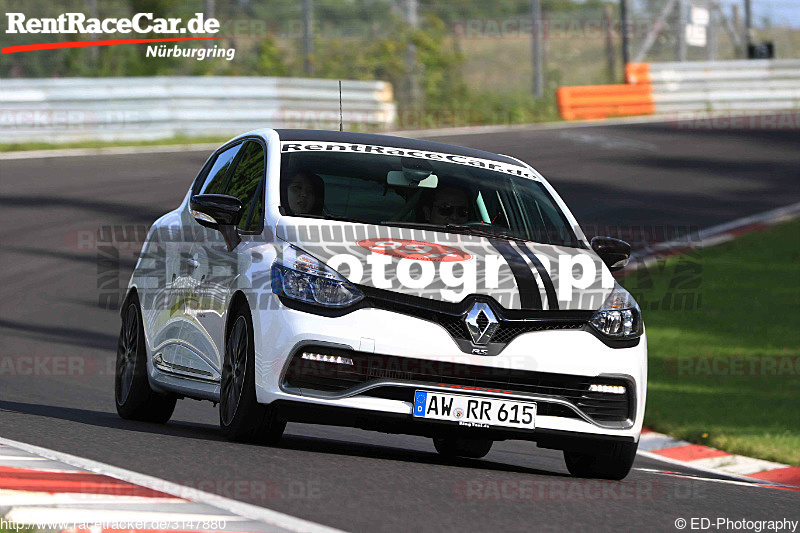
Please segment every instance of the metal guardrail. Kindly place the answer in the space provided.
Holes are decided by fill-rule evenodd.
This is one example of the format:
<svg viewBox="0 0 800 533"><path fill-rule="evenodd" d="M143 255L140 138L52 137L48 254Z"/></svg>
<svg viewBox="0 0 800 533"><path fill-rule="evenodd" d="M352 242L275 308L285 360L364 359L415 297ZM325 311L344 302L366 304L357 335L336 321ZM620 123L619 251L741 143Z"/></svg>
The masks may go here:
<svg viewBox="0 0 800 533"><path fill-rule="evenodd" d="M626 64L626 84L614 85L559 87L557 94L561 116L566 120L600 118L614 116L648 114L664 114L680 112L759 111L792 110L800 108L800 60L739 60L735 61L647 63Z"/></svg>
<svg viewBox="0 0 800 533"><path fill-rule="evenodd" d="M649 63L649 80L636 81L651 84L655 113L664 113L684 111L719 111L734 110L739 111L780 110L800 108L800 60L739 60L733 61Z"/></svg>
<svg viewBox="0 0 800 533"><path fill-rule="evenodd" d="M53 143L86 140L148 140L174 137L178 135L192 136L231 135L259 127L286 127L339 129L339 103L338 80L318 79L252 77L134 77L125 78L3 79L0 85L0 142L40 141ZM342 82L343 124L349 129L388 129L395 123L396 113L391 84L381 81L346 81Z"/></svg>

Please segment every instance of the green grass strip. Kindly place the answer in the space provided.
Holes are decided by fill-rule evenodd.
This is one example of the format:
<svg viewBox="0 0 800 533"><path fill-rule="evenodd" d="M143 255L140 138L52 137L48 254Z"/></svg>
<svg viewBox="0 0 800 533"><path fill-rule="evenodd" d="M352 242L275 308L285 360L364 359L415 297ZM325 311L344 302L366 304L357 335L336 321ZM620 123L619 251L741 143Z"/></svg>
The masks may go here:
<svg viewBox="0 0 800 533"><path fill-rule="evenodd" d="M691 442L712 446L734 453L800 466L800 219L747 235L726 244L670 258L662 263L629 275L622 282L642 305L649 343L649 383L645 426Z"/></svg>

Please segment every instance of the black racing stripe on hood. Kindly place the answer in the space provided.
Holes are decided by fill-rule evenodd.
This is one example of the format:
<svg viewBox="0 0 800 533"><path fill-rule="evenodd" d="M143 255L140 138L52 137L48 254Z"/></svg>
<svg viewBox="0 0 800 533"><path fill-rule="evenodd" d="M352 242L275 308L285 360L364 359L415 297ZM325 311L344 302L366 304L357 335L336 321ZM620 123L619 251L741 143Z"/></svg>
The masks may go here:
<svg viewBox="0 0 800 533"><path fill-rule="evenodd" d="M520 305L522 309L543 309L539 288L534 275L530 268L519 252L512 247L509 241L501 239L489 238L490 242L504 258L511 270L518 288L520 299Z"/></svg>
<svg viewBox="0 0 800 533"><path fill-rule="evenodd" d="M543 282L548 302L548 310L558 310L559 308L558 301L554 284L548 272L539 259L525 243L521 241L517 241L517 245L534 264Z"/></svg>

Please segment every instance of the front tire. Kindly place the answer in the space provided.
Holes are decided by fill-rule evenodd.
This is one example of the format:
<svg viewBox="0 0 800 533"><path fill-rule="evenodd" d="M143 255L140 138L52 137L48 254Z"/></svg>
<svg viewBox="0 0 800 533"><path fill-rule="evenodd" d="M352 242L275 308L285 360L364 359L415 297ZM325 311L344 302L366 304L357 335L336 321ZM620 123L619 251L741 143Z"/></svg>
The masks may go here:
<svg viewBox="0 0 800 533"><path fill-rule="evenodd" d="M149 384L147 373L146 350L143 323L138 300L135 294L128 301L123 316L119 340L115 370L115 401L118 414L125 419L159 423L166 423L173 413L177 399L175 395L162 394L152 390Z"/></svg>
<svg viewBox="0 0 800 533"><path fill-rule="evenodd" d="M574 477L620 480L627 476L632 467L638 447L638 443L615 443L602 454L591 454L564 450L564 456L567 468Z"/></svg>
<svg viewBox="0 0 800 533"><path fill-rule="evenodd" d="M446 457L462 457L479 459L485 457L489 452L493 444L493 440L483 439L469 439L448 437L442 438L433 438L434 446L439 454Z"/></svg>
<svg viewBox="0 0 800 533"><path fill-rule="evenodd" d="M279 441L287 423L277 418L274 408L257 402L255 390L255 358L253 328L249 309L242 304L232 310L231 326L226 339L224 360L221 379L219 411L220 425L223 433L229 440L273 444Z"/></svg>

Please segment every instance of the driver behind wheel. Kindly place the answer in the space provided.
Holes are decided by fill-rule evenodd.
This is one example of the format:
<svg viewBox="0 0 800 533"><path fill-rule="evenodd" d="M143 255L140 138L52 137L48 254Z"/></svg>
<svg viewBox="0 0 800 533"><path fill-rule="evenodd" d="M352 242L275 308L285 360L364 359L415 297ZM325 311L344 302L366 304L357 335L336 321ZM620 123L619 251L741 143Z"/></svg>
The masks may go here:
<svg viewBox="0 0 800 533"><path fill-rule="evenodd" d="M453 186L445 186L430 191L423 199L422 210L425 221L433 224L445 226L448 224L464 224L469 219L469 195L467 191L461 188Z"/></svg>

